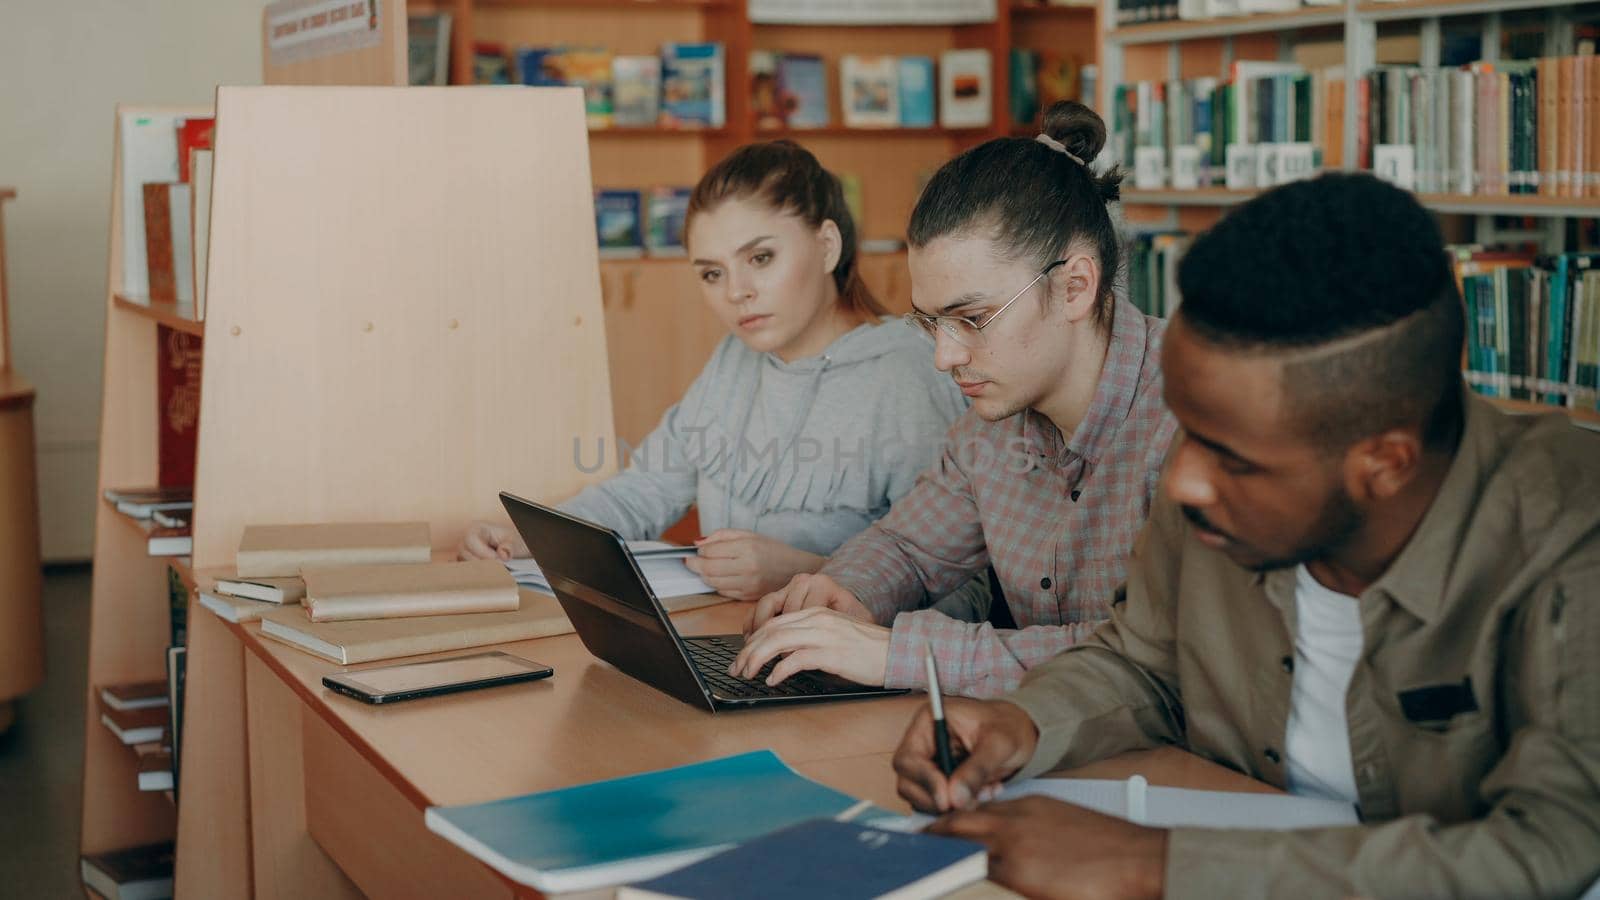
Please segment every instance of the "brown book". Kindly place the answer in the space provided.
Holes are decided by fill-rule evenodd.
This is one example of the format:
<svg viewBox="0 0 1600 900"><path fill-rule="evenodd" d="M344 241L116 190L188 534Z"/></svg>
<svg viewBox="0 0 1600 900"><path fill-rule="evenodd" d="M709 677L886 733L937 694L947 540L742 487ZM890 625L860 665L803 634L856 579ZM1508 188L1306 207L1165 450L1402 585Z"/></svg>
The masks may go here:
<svg viewBox="0 0 1600 900"><path fill-rule="evenodd" d="M173 757L169 745L141 749L138 755L138 786L140 791L157 791L172 790L174 785Z"/></svg>
<svg viewBox="0 0 1600 900"><path fill-rule="evenodd" d="M429 526L422 522L405 523L342 523L246 526L242 536L236 562L237 575L242 578L299 576L304 567L322 567L416 563L427 563L431 558Z"/></svg>
<svg viewBox="0 0 1600 900"><path fill-rule="evenodd" d="M192 199L190 185L178 183L145 183L143 187L146 249L149 283L150 301L190 305L193 301L192 275L193 271L191 216Z"/></svg>
<svg viewBox="0 0 1600 900"><path fill-rule="evenodd" d="M574 630L555 598L524 589L520 594L520 607L513 611L352 621L312 622L303 607L281 607L267 612L261 616L261 634L318 656L345 665L434 652L449 651L569 633Z"/></svg>
<svg viewBox="0 0 1600 900"><path fill-rule="evenodd" d="M301 577L288 578L218 579L214 587L215 593L258 601L278 604L291 603L299 603L305 595L305 584Z"/></svg>
<svg viewBox="0 0 1600 900"><path fill-rule="evenodd" d="M1582 190L1577 193L1583 197L1593 197L1600 194L1600 56L1581 56L1584 75L1584 162L1582 166Z"/></svg>
<svg viewBox="0 0 1600 900"><path fill-rule="evenodd" d="M168 703L167 686L165 680L153 681L101 686L99 694L102 702L109 708L120 711L165 707Z"/></svg>
<svg viewBox="0 0 1600 900"><path fill-rule="evenodd" d="M101 702L101 722L124 744L132 745L158 740L169 721L168 709L163 707L129 710L114 709Z"/></svg>
<svg viewBox="0 0 1600 900"><path fill-rule="evenodd" d="M449 562L414 565L360 566L308 570L305 574L305 604L310 620L318 622L509 611L519 608L518 588L503 562L493 559L464 562Z"/></svg>
<svg viewBox="0 0 1600 900"><path fill-rule="evenodd" d="M1572 175L1574 167L1573 153L1575 146L1573 90L1577 61L1575 57L1562 57L1556 62L1557 126L1557 146L1558 150L1557 171L1557 196L1572 197Z"/></svg>
<svg viewBox="0 0 1600 900"><path fill-rule="evenodd" d="M1558 62L1555 58L1541 58L1536 63L1536 79L1538 95L1536 117L1537 127L1539 183L1538 194L1553 197L1556 193L1556 172L1558 168L1557 97L1556 73Z"/></svg>

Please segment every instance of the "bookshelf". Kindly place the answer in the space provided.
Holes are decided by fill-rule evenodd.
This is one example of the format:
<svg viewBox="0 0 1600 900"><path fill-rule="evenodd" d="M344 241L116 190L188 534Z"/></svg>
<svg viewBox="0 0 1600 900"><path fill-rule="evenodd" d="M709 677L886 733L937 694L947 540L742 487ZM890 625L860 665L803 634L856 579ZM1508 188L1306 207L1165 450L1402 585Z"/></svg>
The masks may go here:
<svg viewBox="0 0 1600 900"><path fill-rule="evenodd" d="M42 586L34 432L32 410L35 393L32 385L11 367L4 225L5 203L17 196L13 189L0 186L0 735L8 730L14 718L14 701L37 687L45 675L41 597Z"/></svg>
<svg viewBox="0 0 1600 900"><path fill-rule="evenodd" d="M996 21L981 24L908 26L763 24L750 21L745 0L442 0L416 10L451 14L451 83L471 83L473 44L605 46L617 54L654 54L664 42L720 41L725 46L728 125L718 129L595 128L589 135L595 188L646 189L655 186L692 186L706 168L735 148L751 141L784 138L806 145L834 172L856 176L862 184L864 215L857 229L864 239L901 238L922 178L958 152L1014 130L1009 111L1009 52L1012 47L1047 47L1074 54L1084 65L1097 62L1097 6L1051 6L1000 1ZM633 442L643 437L689 385L723 333L702 303L681 260L601 260L610 341L637 351L611 356L611 380L618 386L616 427L620 438ZM993 61L991 125L981 128L850 128L839 125L839 58L845 55L931 55L957 48L987 48ZM748 58L752 49L815 54L825 59L831 126L817 129L756 129L750 115ZM902 253L862 257L863 278L893 312L910 309L909 278ZM667 348L656 338L664 333L680 336L685 344ZM629 305L629 295L650 299Z"/></svg>
<svg viewBox="0 0 1600 900"><path fill-rule="evenodd" d="M1329 6L1306 6L1292 11L1206 20L1182 20L1115 26L1116 0L1103 0L1101 109L1114 112L1115 84L1202 78L1227 79L1234 61L1299 62L1307 72L1342 66L1342 100L1333 101L1324 129L1333 145L1320 148L1335 159L1333 169L1358 169L1358 121L1367 119L1358 98L1367 73L1386 65L1431 67L1459 60L1461 48L1445 53L1451 35L1474 35L1479 61L1499 66L1503 44L1522 58L1531 54L1528 38L1513 46L1506 39L1513 29L1537 33L1530 46L1534 56L1555 57L1575 54L1574 24L1581 15L1573 5L1541 0L1353 0ZM1585 249L1572 243L1600 217L1600 197L1502 193L1463 194L1442 192L1422 181L1416 199L1439 215L1451 243L1535 243L1548 253ZM1123 192L1126 219L1135 233L1200 232L1216 222L1228 209L1259 194L1255 188L1152 186L1138 187L1131 177ZM1576 421L1592 424L1600 420L1592 411L1493 398L1505 408L1521 411L1561 409ZM1449 178L1457 171L1441 150L1433 164ZM1337 75L1324 82L1338 89Z"/></svg>

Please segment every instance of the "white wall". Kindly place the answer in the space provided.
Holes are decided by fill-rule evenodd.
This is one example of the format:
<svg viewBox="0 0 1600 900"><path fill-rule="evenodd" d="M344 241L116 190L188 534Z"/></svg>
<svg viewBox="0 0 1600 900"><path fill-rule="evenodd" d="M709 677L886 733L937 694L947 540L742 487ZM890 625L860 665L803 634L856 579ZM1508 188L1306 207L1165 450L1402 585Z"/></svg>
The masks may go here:
<svg viewBox="0 0 1600 900"><path fill-rule="evenodd" d="M38 442L42 539L46 560L86 559L91 555L97 466L114 108L117 103L211 104L215 85L260 83L259 23L264 0L0 0L0 185L16 186L19 196L4 208L14 368L37 387L35 422Z"/></svg>

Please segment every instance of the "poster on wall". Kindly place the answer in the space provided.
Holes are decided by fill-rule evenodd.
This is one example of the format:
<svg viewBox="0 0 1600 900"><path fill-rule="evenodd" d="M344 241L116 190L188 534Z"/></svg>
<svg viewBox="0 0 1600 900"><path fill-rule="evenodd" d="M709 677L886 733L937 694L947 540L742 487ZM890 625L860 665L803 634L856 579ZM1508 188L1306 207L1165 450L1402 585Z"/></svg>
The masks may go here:
<svg viewBox="0 0 1600 900"><path fill-rule="evenodd" d="M277 66L375 46L381 44L381 9L383 0L280 0L267 6L264 12L266 43L269 65Z"/></svg>
<svg viewBox="0 0 1600 900"><path fill-rule="evenodd" d="M881 25L894 24L963 24L993 22L997 17L997 0L748 0L748 14L751 22L757 24Z"/></svg>

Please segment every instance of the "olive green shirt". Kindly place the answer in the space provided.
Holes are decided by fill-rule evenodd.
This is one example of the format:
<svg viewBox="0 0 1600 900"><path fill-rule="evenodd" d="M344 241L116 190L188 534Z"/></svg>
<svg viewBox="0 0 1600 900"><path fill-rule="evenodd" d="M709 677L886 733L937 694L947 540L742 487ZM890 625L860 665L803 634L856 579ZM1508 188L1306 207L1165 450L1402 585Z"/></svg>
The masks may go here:
<svg viewBox="0 0 1600 900"><path fill-rule="evenodd" d="M1346 711L1362 825L1285 832L1180 828L1171 832L1165 873L1168 897L1574 897L1600 874L1600 436L1566 424L1564 417L1514 418L1472 397L1458 453L1420 526L1389 569L1359 597L1365 645L1348 689ZM1162 497L1134 548L1127 582L1114 599L1112 615L1088 640L1031 671L1011 699L1029 713L1041 732L1036 753L1019 778L1131 751L1171 743L1280 788L1287 784L1283 749L1291 695L1295 606L1294 569L1253 574L1195 540L1179 509Z"/></svg>

